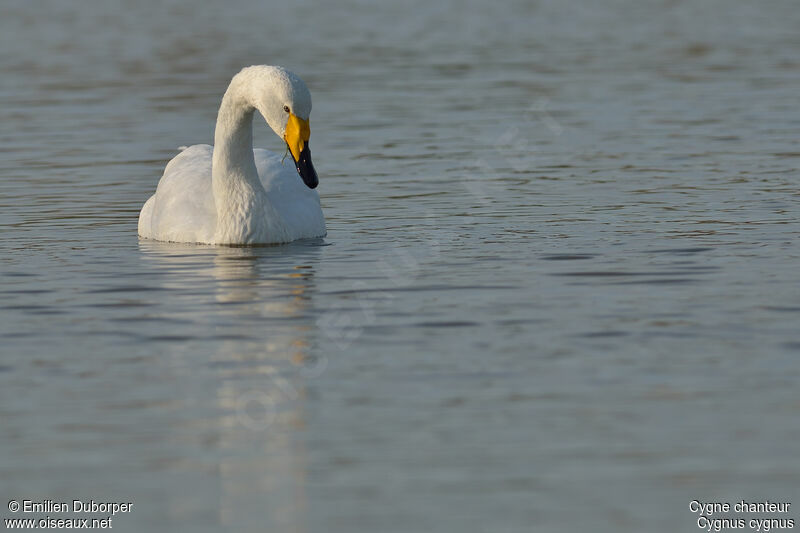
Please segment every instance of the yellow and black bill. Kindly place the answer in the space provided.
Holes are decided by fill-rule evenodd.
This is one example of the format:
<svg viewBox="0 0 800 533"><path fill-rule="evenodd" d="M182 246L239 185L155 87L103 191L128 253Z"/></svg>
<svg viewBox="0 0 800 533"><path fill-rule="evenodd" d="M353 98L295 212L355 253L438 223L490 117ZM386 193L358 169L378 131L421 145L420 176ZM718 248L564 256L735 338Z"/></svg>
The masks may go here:
<svg viewBox="0 0 800 533"><path fill-rule="evenodd" d="M310 131L309 121L298 117L291 112L288 120L284 139L286 142L295 164L297 170L304 183L311 189L316 188L319 182L317 174L312 163L309 145Z"/></svg>

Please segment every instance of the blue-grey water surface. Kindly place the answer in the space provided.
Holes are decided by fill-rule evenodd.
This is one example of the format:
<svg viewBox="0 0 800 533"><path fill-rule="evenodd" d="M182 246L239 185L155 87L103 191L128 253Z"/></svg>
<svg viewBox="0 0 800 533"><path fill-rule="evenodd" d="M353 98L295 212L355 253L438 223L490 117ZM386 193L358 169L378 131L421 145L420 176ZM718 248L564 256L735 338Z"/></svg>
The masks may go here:
<svg viewBox="0 0 800 533"><path fill-rule="evenodd" d="M7 499L133 501L133 511L113 518L118 531L435 532L619 531L698 531L689 501L800 501L798 362L800 355L800 9L793 1L614 1L260 2L4 0L0 22L0 518L23 517L5 509ZM312 143L328 237L281 246L230 248L139 241L136 215L179 145L212 142L217 106L230 78L240 67L256 63L281 64L303 76L313 94ZM255 144L280 151L282 142L258 119Z"/></svg>

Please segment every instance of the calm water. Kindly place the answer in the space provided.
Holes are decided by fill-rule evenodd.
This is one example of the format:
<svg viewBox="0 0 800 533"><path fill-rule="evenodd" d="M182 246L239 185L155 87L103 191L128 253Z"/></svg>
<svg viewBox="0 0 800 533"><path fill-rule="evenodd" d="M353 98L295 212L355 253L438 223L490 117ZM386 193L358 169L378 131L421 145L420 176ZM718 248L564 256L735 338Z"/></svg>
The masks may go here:
<svg viewBox="0 0 800 533"><path fill-rule="evenodd" d="M116 531L224 531L349 532L696 531L688 501L798 500L800 309L800 35L797 2L690 1L636 2L412 2L270 3L242 0L199 6L187 0L161 2L4 0L0 20L0 491L1 499L133 501L133 511L113 519ZM235 248L160 244L136 239L137 213L179 145L211 142L218 103L232 74L252 63L282 64L304 77L314 96L313 147L329 234L325 239L282 246ZM256 144L281 151L280 142L259 120Z"/></svg>

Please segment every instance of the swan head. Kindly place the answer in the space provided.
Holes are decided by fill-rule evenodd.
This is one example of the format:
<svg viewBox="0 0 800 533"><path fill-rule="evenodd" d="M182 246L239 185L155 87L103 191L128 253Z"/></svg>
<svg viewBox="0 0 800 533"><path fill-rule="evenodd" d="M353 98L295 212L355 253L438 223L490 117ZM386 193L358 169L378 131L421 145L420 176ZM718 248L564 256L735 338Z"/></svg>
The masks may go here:
<svg viewBox="0 0 800 533"><path fill-rule="evenodd" d="M309 142L310 135L309 118L312 106L310 93L305 83L295 74L281 67L269 66L252 66L242 70L237 77L242 76L247 79L249 98L253 106L259 111L273 131L286 142L299 175L307 186L313 190L318 184L318 177L312 163Z"/></svg>

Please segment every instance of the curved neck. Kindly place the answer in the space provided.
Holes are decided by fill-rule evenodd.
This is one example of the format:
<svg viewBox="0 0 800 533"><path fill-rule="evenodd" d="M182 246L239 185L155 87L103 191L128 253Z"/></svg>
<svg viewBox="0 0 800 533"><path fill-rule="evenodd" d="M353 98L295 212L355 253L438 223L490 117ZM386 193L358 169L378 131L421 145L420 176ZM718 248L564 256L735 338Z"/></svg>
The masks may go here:
<svg viewBox="0 0 800 533"><path fill-rule="evenodd" d="M217 217L215 240L217 244L262 242L273 229L265 224L270 208L266 193L259 178L254 158L252 138L252 123L254 108L237 83L231 83L223 98L216 124L212 164L212 187Z"/></svg>
<svg viewBox="0 0 800 533"><path fill-rule="evenodd" d="M219 111L216 124L212 168L212 178L215 188L223 181L238 181L242 180L261 187L254 160L252 136L252 120L255 109L237 89L239 89L232 84L225 93Z"/></svg>

